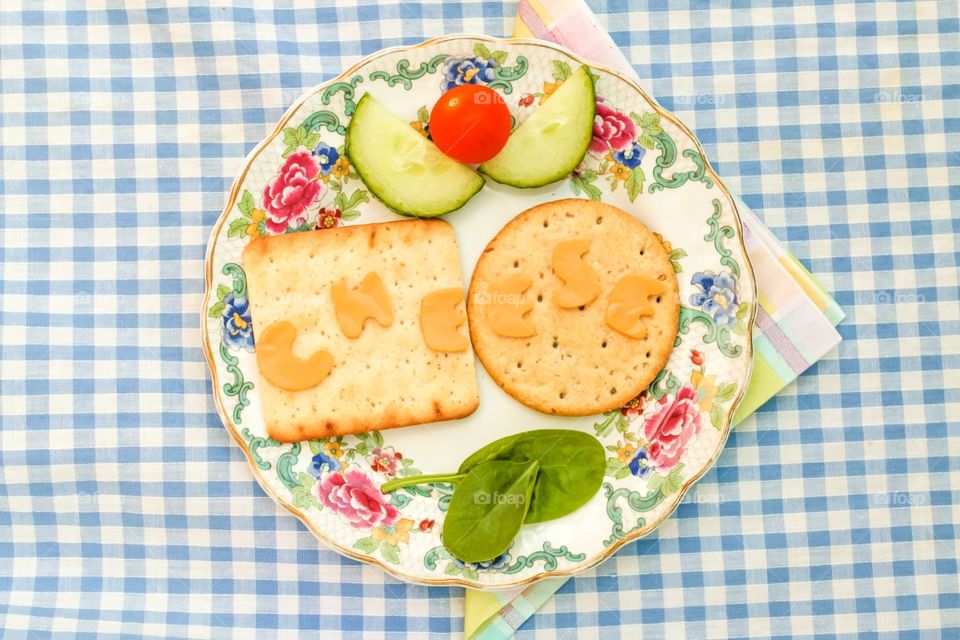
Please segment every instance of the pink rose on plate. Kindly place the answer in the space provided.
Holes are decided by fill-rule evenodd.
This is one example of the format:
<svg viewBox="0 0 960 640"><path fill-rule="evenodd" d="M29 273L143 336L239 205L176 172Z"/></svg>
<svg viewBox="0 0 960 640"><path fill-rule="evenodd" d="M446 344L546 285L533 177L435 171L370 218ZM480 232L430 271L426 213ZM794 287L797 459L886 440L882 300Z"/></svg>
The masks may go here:
<svg viewBox="0 0 960 640"><path fill-rule="evenodd" d="M619 151L627 147L636 137L637 133L635 124L629 116L607 105L602 98L598 96L596 102L596 111L594 123L592 140L589 146L590 152L599 156L605 154L608 150Z"/></svg>
<svg viewBox="0 0 960 640"><path fill-rule="evenodd" d="M355 528L370 528L376 526L390 526L396 523L399 514L395 506L387 502L383 494L363 472L351 468L344 473L327 473L315 487L315 491L320 501L328 508L342 516Z"/></svg>
<svg viewBox="0 0 960 640"><path fill-rule="evenodd" d="M658 401L656 413L649 418L645 425L645 438L649 442L648 451L653 462L660 470L672 469L678 462L692 439L699 435L702 426L700 410L697 403L698 395L696 390L689 386L685 386L674 397L664 396Z"/></svg>
<svg viewBox="0 0 960 640"><path fill-rule="evenodd" d="M322 183L316 179L319 172L319 166L308 151L300 151L289 156L272 183L266 186L263 192L263 206L266 211L265 227L271 234L282 234L290 227L298 227L306 221L306 208L313 203L322 190Z"/></svg>

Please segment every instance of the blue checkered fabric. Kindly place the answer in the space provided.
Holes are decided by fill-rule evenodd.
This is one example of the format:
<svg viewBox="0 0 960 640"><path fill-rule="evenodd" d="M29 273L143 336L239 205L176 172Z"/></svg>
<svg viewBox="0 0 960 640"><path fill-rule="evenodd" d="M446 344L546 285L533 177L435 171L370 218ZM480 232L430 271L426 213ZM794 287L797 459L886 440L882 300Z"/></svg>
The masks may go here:
<svg viewBox="0 0 960 640"><path fill-rule="evenodd" d="M326 637L443 636L462 630L462 590L405 585L321 547L301 524L262 494L214 411L198 330L204 246L243 158L301 92L380 48L458 31L510 34L515 5L497 2L301 2L254 9L250 3L104 3L109 9L44 10L30 0L2 0L0 14L0 622L4 637L245 637L321 630ZM570 582L520 630L521 637L960 637L956 487L960 474L960 282L960 28L956 1L725 4L608 1L590 2L655 96L696 130L717 170L824 283L847 312L842 345L736 430L718 462L666 525L594 570Z"/></svg>

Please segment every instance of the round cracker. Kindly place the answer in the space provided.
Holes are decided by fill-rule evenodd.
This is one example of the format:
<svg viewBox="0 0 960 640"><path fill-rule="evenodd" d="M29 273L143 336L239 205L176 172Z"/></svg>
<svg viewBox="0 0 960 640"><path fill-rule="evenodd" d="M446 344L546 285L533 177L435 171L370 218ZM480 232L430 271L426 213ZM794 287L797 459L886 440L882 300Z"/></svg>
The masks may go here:
<svg viewBox="0 0 960 640"><path fill-rule="evenodd" d="M679 320L679 296L677 280L670 259L660 240L642 222L615 206L583 199L564 199L536 206L519 214L487 245L474 270L468 294L467 310L473 348L489 374L504 391L525 405L544 413L568 416L594 415L622 406L645 390L663 367L674 346ZM627 274L644 275L665 282L666 292L650 300L655 312L646 318L647 338L633 340L613 330L604 322L608 298L616 283ZM551 263L553 251L561 241L584 238L591 240L588 253L583 257L598 273L602 285L599 297L582 309L562 309L553 302L553 293L565 283L552 272ZM490 300L490 285L513 273L526 273L534 281L522 296L534 306L526 316L536 327L537 334L528 338L507 338L494 333L487 321L485 300Z"/></svg>

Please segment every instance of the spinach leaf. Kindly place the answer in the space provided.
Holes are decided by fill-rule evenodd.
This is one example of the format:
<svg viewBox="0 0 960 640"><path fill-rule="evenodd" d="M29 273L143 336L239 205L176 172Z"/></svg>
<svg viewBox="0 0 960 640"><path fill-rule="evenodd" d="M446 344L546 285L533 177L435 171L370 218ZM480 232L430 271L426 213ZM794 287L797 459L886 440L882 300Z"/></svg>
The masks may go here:
<svg viewBox="0 0 960 640"><path fill-rule="evenodd" d="M444 545L452 555L465 562L481 562L495 558L508 549L523 524L527 514L540 466L536 460L518 462L503 460L494 460L476 465L460 480L451 500L443 525L441 538Z"/></svg>
<svg viewBox="0 0 960 640"><path fill-rule="evenodd" d="M573 512L594 496L601 486L606 462L604 447L594 436L579 431L558 429L546 429L525 432L497 440L483 447L464 460L459 469L460 474L468 473L480 464L494 460L526 461L535 460L539 462L540 470L525 523L535 523L555 519Z"/></svg>
<svg viewBox="0 0 960 640"><path fill-rule="evenodd" d="M600 488L606 463L603 445L593 436L579 431L558 429L545 429L525 432L494 441L469 456L461 465L457 473L412 476L394 479L382 485L381 490L385 493L407 486L440 482L457 484L477 465L494 460L526 461L537 460L540 464L540 471L525 522L534 523L555 519L571 513L587 502Z"/></svg>

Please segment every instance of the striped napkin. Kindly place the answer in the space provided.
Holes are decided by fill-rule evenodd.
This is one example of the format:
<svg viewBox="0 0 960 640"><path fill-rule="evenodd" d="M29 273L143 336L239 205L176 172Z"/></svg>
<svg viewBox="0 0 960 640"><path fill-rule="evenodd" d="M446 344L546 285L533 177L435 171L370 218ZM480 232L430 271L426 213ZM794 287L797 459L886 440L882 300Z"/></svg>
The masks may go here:
<svg viewBox="0 0 960 640"><path fill-rule="evenodd" d="M743 224L745 244L755 271L759 303L753 336L754 356L753 372L748 389L734 417L735 424L752 413L810 366L839 344L841 338L835 327L844 317L843 311L794 256L785 249L757 216L737 197L737 205ZM520 0L514 35L552 41L594 61L618 70L639 82L635 71L583 0ZM566 582L567 578L548 578L525 588L499 592L482 592L467 589L465 600L464 636L472 640L500 640L509 637Z"/></svg>

